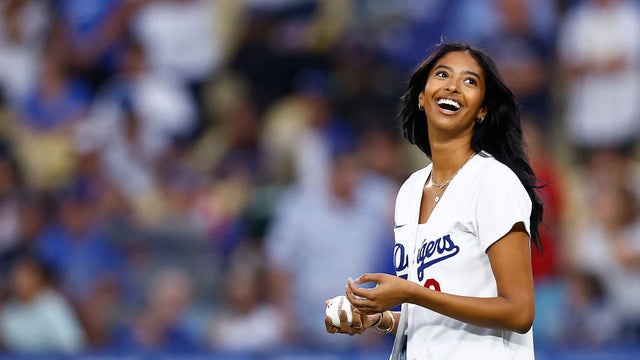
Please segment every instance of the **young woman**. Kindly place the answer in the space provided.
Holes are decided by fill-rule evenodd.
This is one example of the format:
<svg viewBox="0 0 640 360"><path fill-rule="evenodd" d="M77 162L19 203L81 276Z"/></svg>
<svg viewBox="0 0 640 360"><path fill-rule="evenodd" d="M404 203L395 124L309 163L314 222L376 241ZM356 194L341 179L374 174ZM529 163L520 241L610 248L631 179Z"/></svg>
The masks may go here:
<svg viewBox="0 0 640 360"><path fill-rule="evenodd" d="M346 314L341 314L341 327L334 327L328 317L325 323L328 332L354 334L373 328L380 333L396 333L392 358L426 359L530 359L534 357L531 327L535 310L533 281L530 256L530 242L539 247L538 225L542 216L542 205L536 194L536 179L524 152L519 113L512 93L503 83L492 60L480 50L461 43L441 44L413 73L403 100L400 121L405 138L420 148L431 160L431 164L411 175L401 188L396 199L394 260L397 276L385 274L365 274L354 280L348 279L346 294L355 312L351 325L346 320ZM358 287L365 283L375 283L375 287ZM401 312L389 311L400 304Z"/></svg>

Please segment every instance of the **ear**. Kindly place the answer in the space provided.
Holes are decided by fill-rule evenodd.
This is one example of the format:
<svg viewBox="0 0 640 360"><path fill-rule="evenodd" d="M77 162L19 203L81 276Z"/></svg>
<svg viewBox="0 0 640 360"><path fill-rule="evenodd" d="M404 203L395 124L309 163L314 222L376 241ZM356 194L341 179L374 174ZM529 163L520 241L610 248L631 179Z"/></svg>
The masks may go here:
<svg viewBox="0 0 640 360"><path fill-rule="evenodd" d="M483 107L479 112L477 116L477 119L484 119L488 113L488 109L485 107Z"/></svg>
<svg viewBox="0 0 640 360"><path fill-rule="evenodd" d="M424 96L424 91L421 91L418 95L418 105L422 107L424 107L424 100L425 94Z"/></svg>

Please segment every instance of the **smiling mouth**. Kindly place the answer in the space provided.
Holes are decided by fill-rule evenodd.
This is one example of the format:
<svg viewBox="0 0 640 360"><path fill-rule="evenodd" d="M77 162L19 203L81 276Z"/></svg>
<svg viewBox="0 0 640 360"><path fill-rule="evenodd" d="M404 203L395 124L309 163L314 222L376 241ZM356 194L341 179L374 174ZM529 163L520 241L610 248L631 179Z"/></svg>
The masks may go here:
<svg viewBox="0 0 640 360"><path fill-rule="evenodd" d="M443 98L439 98L441 99L437 99L436 103L438 107L444 110L451 112L455 112L459 110L460 110L461 106L457 101L451 99Z"/></svg>

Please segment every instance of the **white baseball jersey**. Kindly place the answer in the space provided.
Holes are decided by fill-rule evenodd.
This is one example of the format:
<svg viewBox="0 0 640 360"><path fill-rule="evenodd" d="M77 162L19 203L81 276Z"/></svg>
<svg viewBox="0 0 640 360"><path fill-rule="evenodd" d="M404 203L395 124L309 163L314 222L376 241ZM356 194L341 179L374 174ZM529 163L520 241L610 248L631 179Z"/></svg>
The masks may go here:
<svg viewBox="0 0 640 360"><path fill-rule="evenodd" d="M397 196L395 214L395 238L394 261L397 275L430 288L450 294L477 297L497 297L497 287L486 250L509 231L516 223L523 222L528 233L531 201L523 185L510 169L485 152L481 152L470 160L453 179L439 201L425 224L418 224L421 198L424 186L431 171L431 165L416 172L403 184ZM414 304L404 304L402 308L401 325L398 336L406 335L406 359L534 359L532 331L524 334L475 326L448 317Z"/></svg>

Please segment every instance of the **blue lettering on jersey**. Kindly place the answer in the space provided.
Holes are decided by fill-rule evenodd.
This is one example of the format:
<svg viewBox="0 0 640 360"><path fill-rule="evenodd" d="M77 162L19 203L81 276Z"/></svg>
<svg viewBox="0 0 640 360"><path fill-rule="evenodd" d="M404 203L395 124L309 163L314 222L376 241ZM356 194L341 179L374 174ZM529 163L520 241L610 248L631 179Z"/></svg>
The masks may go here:
<svg viewBox="0 0 640 360"><path fill-rule="evenodd" d="M418 272L418 280L422 281L424 277L424 273L425 269L437 263L452 257L459 253L459 247L451 239L450 235L448 234L434 241L424 242L419 250L417 254Z"/></svg>
<svg viewBox="0 0 640 360"><path fill-rule="evenodd" d="M408 254L407 255L405 249L402 244L396 243L394 247L394 263L396 272L398 276L404 279L408 279L408 273L401 274L408 268L409 259Z"/></svg>

